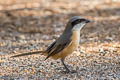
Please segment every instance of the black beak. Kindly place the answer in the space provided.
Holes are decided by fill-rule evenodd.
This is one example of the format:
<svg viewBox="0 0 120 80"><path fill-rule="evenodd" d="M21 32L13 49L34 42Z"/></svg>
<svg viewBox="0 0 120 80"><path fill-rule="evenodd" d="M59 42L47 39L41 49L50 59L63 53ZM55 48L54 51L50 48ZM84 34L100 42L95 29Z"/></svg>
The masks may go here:
<svg viewBox="0 0 120 80"><path fill-rule="evenodd" d="M88 23L91 21L86 19L85 22Z"/></svg>

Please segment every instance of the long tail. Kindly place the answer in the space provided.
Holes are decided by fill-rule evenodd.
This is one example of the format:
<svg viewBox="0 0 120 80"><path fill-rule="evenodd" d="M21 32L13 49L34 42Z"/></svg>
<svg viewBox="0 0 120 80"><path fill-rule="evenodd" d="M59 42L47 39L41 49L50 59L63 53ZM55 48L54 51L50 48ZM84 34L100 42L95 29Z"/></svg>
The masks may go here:
<svg viewBox="0 0 120 80"><path fill-rule="evenodd" d="M36 52L31 52L20 54L12 56L10 57L17 57L29 55L35 54L44 53L44 51L34 51Z"/></svg>

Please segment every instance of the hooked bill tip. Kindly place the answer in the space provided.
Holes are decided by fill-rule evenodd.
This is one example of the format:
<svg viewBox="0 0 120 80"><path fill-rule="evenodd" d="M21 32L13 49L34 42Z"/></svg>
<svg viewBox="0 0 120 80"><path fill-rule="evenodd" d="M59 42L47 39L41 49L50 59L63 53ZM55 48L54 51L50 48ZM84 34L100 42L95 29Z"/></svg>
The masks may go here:
<svg viewBox="0 0 120 80"><path fill-rule="evenodd" d="M89 20L84 21L87 23L92 22Z"/></svg>

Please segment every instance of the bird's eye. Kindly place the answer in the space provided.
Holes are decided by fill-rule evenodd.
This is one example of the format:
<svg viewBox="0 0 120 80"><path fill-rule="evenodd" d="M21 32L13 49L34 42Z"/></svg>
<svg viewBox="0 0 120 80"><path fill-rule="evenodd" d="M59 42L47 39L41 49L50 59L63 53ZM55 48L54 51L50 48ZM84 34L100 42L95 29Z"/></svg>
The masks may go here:
<svg viewBox="0 0 120 80"><path fill-rule="evenodd" d="M79 19L79 22L81 22L85 21L85 19Z"/></svg>

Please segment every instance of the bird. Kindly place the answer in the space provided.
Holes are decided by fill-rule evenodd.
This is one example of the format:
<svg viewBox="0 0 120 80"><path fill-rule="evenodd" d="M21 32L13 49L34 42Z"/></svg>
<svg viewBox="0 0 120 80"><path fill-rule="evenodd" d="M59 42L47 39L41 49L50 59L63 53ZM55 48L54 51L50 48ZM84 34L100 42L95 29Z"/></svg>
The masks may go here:
<svg viewBox="0 0 120 80"><path fill-rule="evenodd" d="M73 53L74 50L78 48L80 41L80 32L83 27L88 23L91 22L90 20L83 18L79 16L74 16L69 19L67 24L66 25L65 29L61 35L56 40L50 44L46 50L42 51L38 51L25 53L12 56L13 57L18 57L28 55L37 54L41 53L45 56L46 56L45 60L46 60L51 57L52 58L55 60L60 59L65 69L65 72L69 73L72 72L67 66L64 61L65 61L65 58L69 55Z"/></svg>

